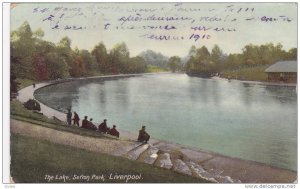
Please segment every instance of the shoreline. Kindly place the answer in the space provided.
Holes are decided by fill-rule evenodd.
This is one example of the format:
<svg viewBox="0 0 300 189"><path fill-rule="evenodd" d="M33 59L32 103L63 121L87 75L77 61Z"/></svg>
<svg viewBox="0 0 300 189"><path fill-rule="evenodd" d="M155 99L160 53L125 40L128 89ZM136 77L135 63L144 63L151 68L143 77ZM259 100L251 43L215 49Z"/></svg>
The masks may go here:
<svg viewBox="0 0 300 189"><path fill-rule="evenodd" d="M243 83L259 85L274 86L282 86L293 87L297 87L297 83L278 83L272 82L258 81L246 80L232 79L228 80L228 78L215 76L210 79L222 80L226 81L225 80L232 82L230 81L237 81Z"/></svg>
<svg viewBox="0 0 300 189"><path fill-rule="evenodd" d="M229 159L234 162L245 162L241 164L248 164L255 165L261 167L268 167L273 169L284 170L291 172L297 173L297 171L287 169L283 168L275 167L271 165L250 160L240 159L241 158L232 157L201 149L194 147L162 140L153 138L149 139L153 144L158 143L164 143L167 150L175 148L180 149L184 149L188 152L190 150L192 155L195 152L208 155L210 156L217 157L225 159ZM101 78L105 79L110 78L123 78L139 76L146 75L144 74L125 74L121 75L100 76L85 78L75 78L63 80L53 81L44 82L36 84L34 89L32 85L24 88L20 90L17 99L23 103L27 101L27 100L31 98L35 99L34 94L36 90L52 85L73 81L85 79L97 79ZM51 119L54 117L66 123L66 114L47 106L38 100L41 106L41 112L47 117ZM136 141L137 134L127 131L121 129L117 129L121 132L121 139L126 140L131 140ZM156 73L149 73L152 74L158 74Z"/></svg>

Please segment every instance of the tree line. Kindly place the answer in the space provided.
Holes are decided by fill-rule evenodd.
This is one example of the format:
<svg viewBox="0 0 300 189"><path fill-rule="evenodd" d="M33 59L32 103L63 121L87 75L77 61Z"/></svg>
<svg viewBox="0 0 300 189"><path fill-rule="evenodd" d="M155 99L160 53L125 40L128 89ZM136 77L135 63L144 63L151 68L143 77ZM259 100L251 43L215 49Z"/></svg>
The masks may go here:
<svg viewBox="0 0 300 189"><path fill-rule="evenodd" d="M232 70L258 66L272 64L279 60L297 60L297 48L292 48L288 51L283 50L283 46L279 43L275 45L271 43L260 45L247 44L242 50L242 53L237 53L226 55L218 45L214 45L211 52L204 46L197 48L194 46L191 47L187 56L181 59L179 56L166 57L159 53L156 53L150 50L141 53L135 57L131 57L128 49L125 43L116 44L111 50L107 50L105 46L102 42L98 43L91 51L75 49L71 49L71 40L67 37L62 38L57 44L43 40L44 32L40 29L32 31L28 22L24 22L17 30L11 32L11 71L13 75L19 78L25 78L35 80L48 80L71 77L83 77L107 74L111 74L142 73L147 72L147 66L152 65L163 68L167 68L174 72L179 71L185 72L190 75L211 76L226 70Z"/></svg>
<svg viewBox="0 0 300 189"><path fill-rule="evenodd" d="M216 45L212 48L211 52L204 46L197 48L194 46L191 47L188 55L189 59L183 68L187 73L193 75L197 75L210 76L221 72L225 70L241 69L247 67L253 67L257 66L274 64L276 61L283 60L297 60L297 48L292 48L288 51L282 50L283 46L279 43L275 45L272 43L266 43L268 44L258 45L248 44L242 49L242 53L229 54L229 55L224 54L220 47ZM176 68L180 68L179 66Z"/></svg>
<svg viewBox="0 0 300 189"><path fill-rule="evenodd" d="M61 39L58 44L47 41L43 39L44 33L40 28L33 32L28 22L24 22L17 30L11 32L11 45L10 49L11 53L11 71L13 75L19 78L25 78L35 80L45 80L60 79L70 77L84 77L104 74L137 73L142 73L147 71L147 63L143 58L138 56L134 57L130 57L129 51L125 43L116 44L112 49L108 51L103 43L101 42L95 46L91 52L87 50L71 49L71 41L67 36Z"/></svg>

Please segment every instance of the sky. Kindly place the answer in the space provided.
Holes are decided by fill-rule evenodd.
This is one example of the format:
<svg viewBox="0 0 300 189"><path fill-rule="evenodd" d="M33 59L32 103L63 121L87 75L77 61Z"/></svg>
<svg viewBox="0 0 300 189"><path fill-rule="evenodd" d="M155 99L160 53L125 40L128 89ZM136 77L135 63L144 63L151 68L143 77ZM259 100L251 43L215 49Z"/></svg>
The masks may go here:
<svg viewBox="0 0 300 189"><path fill-rule="evenodd" d="M226 54L233 53L241 53L244 46L251 43L257 45L268 43L281 43L286 51L291 48L297 47L297 3L22 3L11 6L10 13L10 21L11 31L15 30L22 25L23 21L28 21L33 31L41 28L45 34L43 39L58 43L62 38L66 36L70 38L72 42L72 48L92 50L99 42L103 42L106 46L108 50L113 48L118 43L125 42L130 52L130 56L135 56L148 49L156 51L168 56L186 56L191 46L200 47L204 45L210 50L216 43Z"/></svg>

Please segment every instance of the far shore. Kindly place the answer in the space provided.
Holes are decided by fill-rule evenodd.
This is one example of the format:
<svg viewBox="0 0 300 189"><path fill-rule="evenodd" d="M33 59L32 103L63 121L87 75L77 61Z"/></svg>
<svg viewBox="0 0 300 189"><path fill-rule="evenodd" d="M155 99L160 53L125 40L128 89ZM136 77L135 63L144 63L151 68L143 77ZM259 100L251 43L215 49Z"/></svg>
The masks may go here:
<svg viewBox="0 0 300 189"><path fill-rule="evenodd" d="M262 85L267 85L282 86L287 86L296 87L297 85L297 83L282 83L284 82L279 83L273 82L257 81L245 80L233 79L229 79L225 77L218 77L214 76L216 77L212 77L212 79L218 79L232 81L237 81L243 83L253 84Z"/></svg>
<svg viewBox="0 0 300 189"><path fill-rule="evenodd" d="M97 79L101 78L105 79L116 78L123 78L140 76L147 75L167 74L173 73L171 72L157 72L155 73L149 73L129 74L122 74L108 75L92 76L88 77L84 77L72 78L73 77L63 79L59 79L47 81L43 81L39 83L48 83L50 84L46 86L58 84L62 83L87 79ZM290 83L278 82L274 82L258 81L250 80L232 79L234 78L229 79L225 77L215 76L214 76L210 78L197 77L199 78L206 79L216 79L232 81L238 81L238 82L251 84L264 85L284 86L297 86L297 83ZM185 74L187 73L181 72L176 72L174 73L181 74Z"/></svg>

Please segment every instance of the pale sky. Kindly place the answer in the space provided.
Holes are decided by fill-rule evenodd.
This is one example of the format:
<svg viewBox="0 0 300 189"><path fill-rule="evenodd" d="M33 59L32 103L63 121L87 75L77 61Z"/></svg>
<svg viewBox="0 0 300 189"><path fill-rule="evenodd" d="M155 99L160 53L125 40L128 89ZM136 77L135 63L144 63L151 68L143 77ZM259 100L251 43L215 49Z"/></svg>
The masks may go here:
<svg viewBox="0 0 300 189"><path fill-rule="evenodd" d="M62 37L68 36L72 41L72 47L82 49L92 50L97 43L102 42L106 45L107 49L111 49L114 45L121 42L125 42L130 51L130 55L134 56L145 50L150 49L168 56L186 56L191 46L195 45L196 47L207 46L209 50L216 44L220 46L224 53L240 53L242 48L247 44L251 43L257 45L273 42L275 44L280 42L286 50L297 46L297 3L23 3L11 8L11 30L17 29L24 21L28 21L33 31L40 28L46 33L43 39L58 43ZM206 31L196 31L191 27L196 28L205 27L210 29ZM165 36L164 40L158 40L154 37ZM202 36L196 42L193 36ZM216 27L219 30L225 29L219 32L215 31ZM121 25L125 28L121 30ZM57 24L58 28L54 28Z"/></svg>

